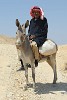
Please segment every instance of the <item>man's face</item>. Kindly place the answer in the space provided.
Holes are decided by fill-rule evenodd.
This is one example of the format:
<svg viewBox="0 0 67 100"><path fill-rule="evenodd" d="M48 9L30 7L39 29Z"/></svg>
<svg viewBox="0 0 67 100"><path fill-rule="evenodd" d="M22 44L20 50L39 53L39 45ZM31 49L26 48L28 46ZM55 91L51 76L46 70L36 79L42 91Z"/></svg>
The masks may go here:
<svg viewBox="0 0 67 100"><path fill-rule="evenodd" d="M36 11L34 13L33 11L34 14L34 16L37 20L40 16L40 12Z"/></svg>

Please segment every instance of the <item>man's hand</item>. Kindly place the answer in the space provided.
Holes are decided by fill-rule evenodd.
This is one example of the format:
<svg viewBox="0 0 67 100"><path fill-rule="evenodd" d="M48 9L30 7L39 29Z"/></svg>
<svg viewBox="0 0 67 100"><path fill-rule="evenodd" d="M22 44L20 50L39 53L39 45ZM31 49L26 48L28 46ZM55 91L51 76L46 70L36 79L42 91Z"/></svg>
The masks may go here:
<svg viewBox="0 0 67 100"><path fill-rule="evenodd" d="M30 39L34 39L35 37L35 35L32 35L28 38Z"/></svg>

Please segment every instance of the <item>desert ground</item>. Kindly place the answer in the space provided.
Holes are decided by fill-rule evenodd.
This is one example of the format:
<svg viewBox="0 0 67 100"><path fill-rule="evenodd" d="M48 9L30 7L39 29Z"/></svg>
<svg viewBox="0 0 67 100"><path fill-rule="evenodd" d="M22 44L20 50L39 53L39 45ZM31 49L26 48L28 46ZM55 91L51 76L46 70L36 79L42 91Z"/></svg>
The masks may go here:
<svg viewBox="0 0 67 100"><path fill-rule="evenodd" d="M56 61L57 65L57 75L58 79L57 80L57 84L52 84L53 80L53 71L51 67L45 62L47 61L43 61L39 62L38 68L37 66L35 70L36 72L36 86L35 91L32 87L32 83L31 70L29 67L29 77L28 75L29 79L29 83L30 85L28 89L29 90L24 91L24 87L23 89L25 82L25 74L24 76L25 72L23 71L17 71L20 67L21 65L19 61L18 62L18 58L17 51L15 45L15 40L16 39L5 36L0 35L0 100L67 100L67 44L65 45L58 45L58 49Z"/></svg>

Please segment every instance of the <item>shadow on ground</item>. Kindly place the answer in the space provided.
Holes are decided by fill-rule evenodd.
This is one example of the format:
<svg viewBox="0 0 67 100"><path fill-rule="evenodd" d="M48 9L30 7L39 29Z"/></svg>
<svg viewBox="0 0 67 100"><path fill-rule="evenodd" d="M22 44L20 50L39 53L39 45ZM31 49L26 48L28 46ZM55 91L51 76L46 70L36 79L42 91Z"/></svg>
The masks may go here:
<svg viewBox="0 0 67 100"><path fill-rule="evenodd" d="M50 83L45 83L47 84L40 83L36 83L35 93L38 94L46 94L50 93L54 94L55 91L60 91L63 95L63 91L65 91L67 94L67 83L63 83L62 82L54 84Z"/></svg>

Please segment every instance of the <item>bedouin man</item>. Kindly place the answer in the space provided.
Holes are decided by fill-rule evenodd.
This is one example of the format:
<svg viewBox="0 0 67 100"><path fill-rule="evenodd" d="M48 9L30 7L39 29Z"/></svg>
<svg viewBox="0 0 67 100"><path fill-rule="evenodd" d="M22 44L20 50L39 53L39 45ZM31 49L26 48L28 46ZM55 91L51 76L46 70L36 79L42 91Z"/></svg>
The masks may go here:
<svg viewBox="0 0 67 100"><path fill-rule="evenodd" d="M38 66L38 62L39 58L38 48L43 45L43 44L46 40L47 39L48 25L47 20L44 16L44 12L43 12L42 8L38 7L39 6L35 6L31 8L30 13L30 14L32 18L30 21L30 23L28 33L31 46L34 54L35 60L35 66Z"/></svg>

